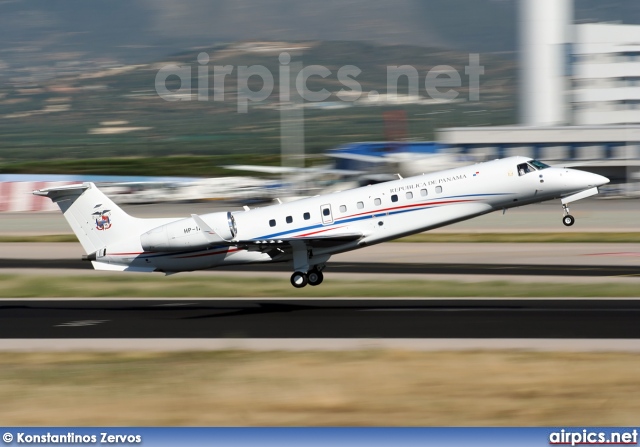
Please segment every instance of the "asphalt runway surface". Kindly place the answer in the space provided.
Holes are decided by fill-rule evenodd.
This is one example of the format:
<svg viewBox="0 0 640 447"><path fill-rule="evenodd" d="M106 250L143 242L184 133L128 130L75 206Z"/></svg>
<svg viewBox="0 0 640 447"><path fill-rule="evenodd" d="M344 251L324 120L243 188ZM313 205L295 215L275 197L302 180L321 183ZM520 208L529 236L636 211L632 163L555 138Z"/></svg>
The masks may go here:
<svg viewBox="0 0 640 447"><path fill-rule="evenodd" d="M71 300L0 300L0 339L150 339L452 339L640 339L640 300L593 299L589 300L463 299L361 299L318 299L310 300L288 299L216 299L132 300L75 299Z"/></svg>
<svg viewBox="0 0 640 447"><path fill-rule="evenodd" d="M537 276L616 277L621 276L632 277L636 276L640 277L640 266L628 266L620 265L616 266L552 265L518 264L462 264L442 263L432 264L373 262L329 262L327 274L334 273L360 274L429 275L437 274L442 275L462 275ZM22 259L0 259L0 271L8 269L18 269L31 270L35 272L50 269L62 269L74 271L93 270L91 263L70 259L30 260ZM219 267L214 270L220 272L243 272L248 273L291 272L291 267L283 262L272 264L260 264Z"/></svg>

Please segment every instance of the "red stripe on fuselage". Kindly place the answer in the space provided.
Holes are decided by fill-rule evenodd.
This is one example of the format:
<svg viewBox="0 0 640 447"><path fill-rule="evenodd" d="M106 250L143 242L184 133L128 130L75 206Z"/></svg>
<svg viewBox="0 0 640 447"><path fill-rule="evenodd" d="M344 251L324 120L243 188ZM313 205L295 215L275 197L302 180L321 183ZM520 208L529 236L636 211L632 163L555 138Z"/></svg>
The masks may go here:
<svg viewBox="0 0 640 447"><path fill-rule="evenodd" d="M313 235L329 231L345 227L342 224L341 226L329 228L325 228L325 229L313 232L294 236L295 237L304 237Z"/></svg>
<svg viewBox="0 0 640 447"><path fill-rule="evenodd" d="M230 253L240 251L237 247L232 249L227 249L219 251L211 252L207 252L199 254L184 256L179 256L180 259L185 258L199 257L206 256L210 256L225 253ZM155 254L159 252L132 252L130 253L108 253L107 256L126 256L139 255L143 255L148 254L146 255ZM167 253L167 256L173 256L169 253Z"/></svg>
<svg viewBox="0 0 640 447"><path fill-rule="evenodd" d="M239 251L241 251L241 249L237 248L232 248L224 250L215 252L205 253L194 255L184 256L180 256L179 259L192 258L208 256L211 256L226 253L231 253Z"/></svg>

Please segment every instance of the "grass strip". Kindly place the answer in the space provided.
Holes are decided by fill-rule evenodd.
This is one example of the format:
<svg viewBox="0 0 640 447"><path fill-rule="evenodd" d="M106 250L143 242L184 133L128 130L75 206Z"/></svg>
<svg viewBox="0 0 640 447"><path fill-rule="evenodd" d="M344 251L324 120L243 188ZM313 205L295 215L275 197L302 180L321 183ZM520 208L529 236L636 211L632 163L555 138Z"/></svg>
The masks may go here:
<svg viewBox="0 0 640 447"><path fill-rule="evenodd" d="M150 274L143 275L122 273L118 275L50 276L18 275L0 275L0 298L41 297L158 297L162 298L185 297L256 297L261 298L284 297L317 298L337 296L342 297L553 297L561 296L582 297L639 297L638 285L632 284L601 283L575 284L534 282L530 283L515 283L507 281L484 281L465 283L449 281L406 280L388 281L353 281L334 279L318 287L292 288L287 280L265 276L256 278L238 277L176 275L168 277Z"/></svg>
<svg viewBox="0 0 640 447"><path fill-rule="evenodd" d="M0 353L0 418L6 426L628 426L636 424L640 417L640 356L633 353L544 353L513 351L453 352L415 352L388 350L365 350L350 352L256 352L234 351L173 353Z"/></svg>
<svg viewBox="0 0 640 447"><path fill-rule="evenodd" d="M79 242L76 236L72 234L61 234L59 235L41 235L29 236L25 235L7 236L0 236L0 243L60 243Z"/></svg>
<svg viewBox="0 0 640 447"><path fill-rule="evenodd" d="M545 233L436 233L428 232L410 236L397 240L397 242L426 243L446 243L450 242L467 243L473 242L480 243L640 243L640 232L605 232L601 233L585 232L569 233L571 232Z"/></svg>
<svg viewBox="0 0 640 447"><path fill-rule="evenodd" d="M432 233L426 232L399 239L393 242L428 243L447 243L451 242L466 243L476 242L481 243L640 243L640 232L631 232L597 233L590 232L570 233L566 232L550 233ZM0 243L56 242L77 242L77 238L71 234L62 235L12 236L0 236Z"/></svg>

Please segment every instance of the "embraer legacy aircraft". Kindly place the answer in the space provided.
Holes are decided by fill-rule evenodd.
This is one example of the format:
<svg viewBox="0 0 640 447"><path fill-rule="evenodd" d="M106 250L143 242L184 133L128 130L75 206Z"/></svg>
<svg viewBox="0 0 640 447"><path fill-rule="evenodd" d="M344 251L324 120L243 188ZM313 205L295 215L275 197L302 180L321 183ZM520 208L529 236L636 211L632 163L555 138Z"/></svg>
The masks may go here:
<svg viewBox="0 0 640 447"><path fill-rule="evenodd" d="M272 206L235 212L223 212L164 219L142 219L129 216L91 183L33 191L36 195L49 197L58 204L87 254L84 258L91 261L96 270L176 273L229 265L268 262L288 262L292 264L291 284L298 288L323 282L323 270L332 255L444 226L499 210L560 198L564 212L563 223L567 226L573 225L575 219L569 214L568 203L598 194L598 187L609 182L606 177L578 170L551 167L539 161L524 157L511 157L464 167L417 176Z"/></svg>

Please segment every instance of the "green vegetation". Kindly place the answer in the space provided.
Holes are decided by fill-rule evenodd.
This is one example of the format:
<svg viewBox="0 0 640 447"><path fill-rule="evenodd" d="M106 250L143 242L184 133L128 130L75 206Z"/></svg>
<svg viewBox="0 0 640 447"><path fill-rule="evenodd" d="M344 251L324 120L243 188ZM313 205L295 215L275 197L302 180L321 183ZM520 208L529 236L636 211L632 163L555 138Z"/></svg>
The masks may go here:
<svg viewBox="0 0 640 447"><path fill-rule="evenodd" d="M308 287L304 289L293 289L286 278L272 276L258 277L208 276L183 274L162 278L158 275L121 274L117 275L96 273L91 275L77 276L0 275L0 297L10 298L29 297L220 297L259 297L263 298L290 297L310 298L335 296L340 297L551 297L563 296L580 297L638 297L638 288L635 284L593 283L586 284L538 283L524 284L505 281L492 281L463 283L452 281L399 280L391 281L375 281L333 280L319 287ZM241 280L242 287L237 286Z"/></svg>
<svg viewBox="0 0 640 447"><path fill-rule="evenodd" d="M0 162L0 174L77 174L139 176L173 176L196 177L215 177L235 175L244 175L259 176L261 173L239 171L226 169L220 166L236 164L252 164L272 166L280 166L280 155L241 155L195 156L172 156L143 158L145 157L123 157L76 159L58 159L34 161L8 162Z"/></svg>
<svg viewBox="0 0 640 447"><path fill-rule="evenodd" d="M197 54L206 50L214 60L225 65L264 65L275 77L273 96L258 104L251 104L248 113L237 113L237 70L225 80L225 101L214 101L212 90L209 101L164 101L155 91L156 66L145 65L124 73L93 78L71 77L62 84L64 93L56 91L60 81L52 80L36 93L0 86L0 156L7 164L38 159L38 165L5 165L2 172L42 172L56 165L39 165L46 159L80 159L122 157L148 157L152 159L174 155L229 156L278 154L280 150L279 65L277 54L256 54L217 47L186 52L171 57L172 61L192 66L192 86L197 86ZM424 82L427 72L436 65L450 65L462 74L463 85L457 89L460 101L446 104L418 104L350 107L342 109L305 109L305 127L306 153L315 154L354 141L379 141L385 139L385 111L402 109L406 114L406 137L415 140L434 140L434 129L455 126L514 124L516 66L514 61L502 56L483 54L481 62L485 70L480 101L466 102L468 85L464 72L469 53L405 45L379 45L360 42L312 42L300 57L305 65L325 65L333 74L324 79L318 76L310 77L308 86L313 92L325 88L334 95L345 87L337 80L337 69L344 65L355 65L363 71L356 79L361 84L364 98L372 89L384 94L387 89L387 66L411 65L419 72L420 94L426 97ZM125 171L117 171L115 163L110 173L138 173L146 168L143 161L136 172L129 166L121 166ZM405 77L398 84L398 92L404 94L409 90ZM63 105L69 109L53 112L47 111L53 105ZM208 65L213 80L214 63ZM66 166L86 172L81 166Z"/></svg>
<svg viewBox="0 0 640 447"><path fill-rule="evenodd" d="M594 232L580 232L572 233L568 232L556 233L438 233L428 232L414 235L400 239L396 242L424 243L453 242L466 243L470 242L487 243L640 243L640 232L610 232L606 233Z"/></svg>
<svg viewBox="0 0 640 447"><path fill-rule="evenodd" d="M75 235L71 234L62 234L60 235L46 235L24 236L12 236L0 235L0 243L64 243L79 242Z"/></svg>

